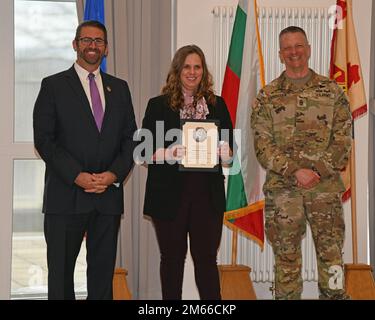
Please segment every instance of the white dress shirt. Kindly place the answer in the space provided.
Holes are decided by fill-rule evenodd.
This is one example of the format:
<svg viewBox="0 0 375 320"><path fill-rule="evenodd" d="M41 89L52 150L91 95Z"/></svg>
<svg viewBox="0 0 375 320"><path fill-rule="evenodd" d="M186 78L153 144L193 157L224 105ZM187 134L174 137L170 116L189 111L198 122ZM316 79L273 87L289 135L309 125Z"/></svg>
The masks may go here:
<svg viewBox="0 0 375 320"><path fill-rule="evenodd" d="M90 104L91 109L92 111L92 105L90 91L89 80L88 76L90 72L89 72L83 68L76 62L75 61L74 66L74 67L78 75L83 87L87 97ZM103 110L104 113L105 111L105 98L102 80L100 72L100 68L99 68L92 72L95 76L95 80L101 99Z"/></svg>

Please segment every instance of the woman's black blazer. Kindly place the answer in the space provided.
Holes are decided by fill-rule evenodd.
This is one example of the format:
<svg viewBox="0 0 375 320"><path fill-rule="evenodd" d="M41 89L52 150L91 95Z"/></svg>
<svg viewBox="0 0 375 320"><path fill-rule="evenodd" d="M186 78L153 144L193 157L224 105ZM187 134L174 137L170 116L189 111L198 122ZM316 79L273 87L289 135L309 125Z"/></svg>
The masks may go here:
<svg viewBox="0 0 375 320"><path fill-rule="evenodd" d="M176 215L179 204L182 186L182 175L190 173L178 171L178 165L162 164L157 164L153 163L148 165L148 172L146 186L144 205L144 214L161 219L173 219ZM152 155L155 151L156 143L155 139L156 135L156 122L161 120L164 124L163 132L165 137L165 134L169 129L180 128L180 118L179 111L173 111L168 105L168 100L166 95L160 95L149 100L141 128L151 130L153 138L153 146ZM207 172L210 188L207 193L213 203L213 205L218 214L223 214L226 208L224 178L221 167L217 172ZM207 120L220 120L220 129L229 129L229 139L219 134L220 138L228 141L233 150L233 131L231 119L225 103L221 97L217 96L215 105L208 105L209 113ZM164 141L164 148L166 148L175 141Z"/></svg>

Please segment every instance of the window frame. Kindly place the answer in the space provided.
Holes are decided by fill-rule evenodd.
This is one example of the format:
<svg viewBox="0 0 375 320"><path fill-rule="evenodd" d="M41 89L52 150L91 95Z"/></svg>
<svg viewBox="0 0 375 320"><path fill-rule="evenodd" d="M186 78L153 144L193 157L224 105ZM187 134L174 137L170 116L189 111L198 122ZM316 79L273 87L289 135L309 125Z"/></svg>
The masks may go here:
<svg viewBox="0 0 375 320"><path fill-rule="evenodd" d="M0 37L4 44L4 49L0 50L0 57L2 74L8 76L0 79L0 95L2 98L0 120L0 175L1 179L0 206L1 217L0 232L0 300L9 300L11 297L12 254L13 212L13 167L14 160L34 160L39 158L35 152L33 142L14 142L14 135L15 113L14 111L15 103L14 95L15 91L15 46L14 13L14 0L2 0L0 14ZM58 2L75 2L75 0L56 0ZM40 0L43 1L55 1L55 0ZM38 1L36 0L23 0L26 1Z"/></svg>

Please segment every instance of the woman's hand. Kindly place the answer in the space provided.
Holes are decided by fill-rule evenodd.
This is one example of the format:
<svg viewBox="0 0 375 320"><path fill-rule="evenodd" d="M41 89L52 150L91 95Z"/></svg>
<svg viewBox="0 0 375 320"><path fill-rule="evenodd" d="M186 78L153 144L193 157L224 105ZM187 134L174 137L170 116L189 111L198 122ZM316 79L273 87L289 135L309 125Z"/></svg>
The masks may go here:
<svg viewBox="0 0 375 320"><path fill-rule="evenodd" d="M217 149L217 153L219 156L223 164L230 164L232 161L233 153L228 143L224 141L220 141L219 143L219 147Z"/></svg>
<svg viewBox="0 0 375 320"><path fill-rule="evenodd" d="M167 161L180 161L185 156L186 152L186 147L183 146L178 144L179 145L174 145L168 148L160 148L155 152L153 156L153 160L158 162Z"/></svg>
<svg viewBox="0 0 375 320"><path fill-rule="evenodd" d="M181 160L185 157L186 151L186 147L182 145L173 145L172 147L165 149L165 160L168 161L172 160L176 161L180 161Z"/></svg>

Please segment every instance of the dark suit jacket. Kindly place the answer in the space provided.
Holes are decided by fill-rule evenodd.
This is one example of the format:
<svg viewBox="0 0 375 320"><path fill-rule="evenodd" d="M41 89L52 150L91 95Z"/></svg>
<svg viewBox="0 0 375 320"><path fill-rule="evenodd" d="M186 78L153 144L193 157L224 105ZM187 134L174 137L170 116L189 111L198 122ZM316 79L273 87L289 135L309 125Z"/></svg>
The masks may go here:
<svg viewBox="0 0 375 320"><path fill-rule="evenodd" d="M33 115L34 137L35 147L46 164L43 212L47 214L84 213L95 209L102 213L109 214L121 214L123 210L123 192L122 183L129 173L133 165L133 151L134 147L133 136L136 126L130 92L126 82L105 73L101 73L106 102L105 111L101 132L98 131L87 97L75 69L72 66L69 70L50 76L42 80L40 91L35 104ZM74 181L80 172L98 173L111 170L117 177L121 187L109 186L103 194L95 194L85 193L83 189L77 186Z"/></svg>
<svg viewBox="0 0 375 320"><path fill-rule="evenodd" d="M160 164L149 164L144 204L144 214L161 219L171 219L176 215L179 204L182 186L182 181L183 175L190 173L178 171L178 165ZM159 96L149 100L142 126L142 127L151 131L154 138L153 152L157 151L155 139L156 135L156 121L164 121L164 135L169 129L180 128L180 117L179 112L174 112L168 105L168 101L166 96ZM218 214L222 214L225 210L226 205L225 199L224 177L220 166L219 172L209 172L205 173L209 179L210 189L207 194ZM215 106L208 105L209 113L206 120L220 120L220 129L229 129L229 137L220 136L220 139L228 140L232 148L233 131L230 116L224 101L221 97L217 97ZM164 141L165 149L175 141Z"/></svg>

